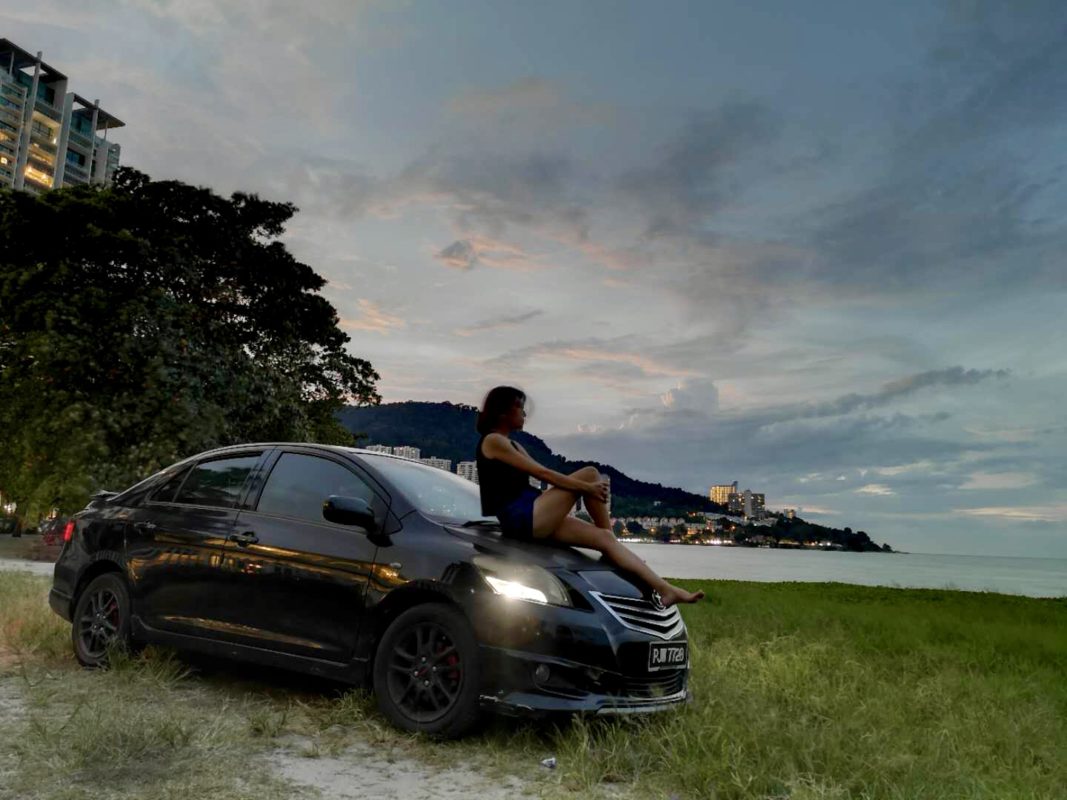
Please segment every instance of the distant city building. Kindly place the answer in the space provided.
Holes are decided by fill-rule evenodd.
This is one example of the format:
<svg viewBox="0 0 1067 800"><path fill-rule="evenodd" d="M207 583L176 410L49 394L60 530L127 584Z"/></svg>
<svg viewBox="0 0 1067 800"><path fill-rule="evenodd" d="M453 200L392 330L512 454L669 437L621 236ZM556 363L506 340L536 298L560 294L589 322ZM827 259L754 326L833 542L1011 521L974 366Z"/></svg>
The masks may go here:
<svg viewBox="0 0 1067 800"><path fill-rule="evenodd" d="M728 512L732 515L741 515L744 511L744 498L743 494L736 492L732 492L727 497L727 502Z"/></svg>
<svg viewBox="0 0 1067 800"><path fill-rule="evenodd" d="M730 484L716 485L709 488L709 499L713 502L724 506L728 504L730 494L737 493L738 489L737 480Z"/></svg>
<svg viewBox="0 0 1067 800"><path fill-rule="evenodd" d="M784 515L786 518L791 520L796 518L796 509L790 508L784 510Z"/></svg>
<svg viewBox="0 0 1067 800"><path fill-rule="evenodd" d="M462 477L476 484L479 483L477 464L475 461L462 461L457 464L457 474Z"/></svg>
<svg viewBox="0 0 1067 800"><path fill-rule="evenodd" d="M416 460L419 460L420 456L420 449L416 447L406 446L393 446L393 454L399 456Z"/></svg>
<svg viewBox="0 0 1067 800"><path fill-rule="evenodd" d="M765 495L762 493L754 493L746 489L744 493L745 500L744 507L744 513L746 517L753 519L760 519L764 516L765 510Z"/></svg>
<svg viewBox="0 0 1067 800"><path fill-rule="evenodd" d="M447 472L451 472L451 460L432 457L418 459L423 463L436 468L441 469Z"/></svg>
<svg viewBox="0 0 1067 800"><path fill-rule="evenodd" d="M369 451L381 453L386 454L392 454L393 448L390 446L375 444L373 445L368 445L365 449Z"/></svg>
<svg viewBox="0 0 1067 800"><path fill-rule="evenodd" d="M83 184L109 183L119 165L120 145L106 141L108 130L124 126L123 122L99 107L99 101L91 102L67 89L69 81L65 75L43 61L39 52L35 55L0 37L0 186L37 193L46 189Z"/></svg>

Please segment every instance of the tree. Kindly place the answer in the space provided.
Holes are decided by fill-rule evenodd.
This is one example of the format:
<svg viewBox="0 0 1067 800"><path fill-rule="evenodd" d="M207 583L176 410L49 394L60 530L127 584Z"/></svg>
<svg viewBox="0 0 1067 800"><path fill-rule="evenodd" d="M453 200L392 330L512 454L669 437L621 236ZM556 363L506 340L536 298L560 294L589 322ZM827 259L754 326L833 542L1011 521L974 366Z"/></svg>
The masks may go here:
<svg viewBox="0 0 1067 800"><path fill-rule="evenodd" d="M646 532L643 526L636 520L629 520L626 524L626 528L629 533L636 536L644 535Z"/></svg>
<svg viewBox="0 0 1067 800"><path fill-rule="evenodd" d="M616 520L612 527L613 531L617 537L621 536L626 531L626 527L624 525L621 520Z"/></svg>
<svg viewBox="0 0 1067 800"><path fill-rule="evenodd" d="M209 447L246 441L291 440L351 443L353 438L334 418L345 403L378 404L377 375L370 363L351 355L335 309L319 293L326 280L292 256L278 239L296 208L238 192L228 198L176 181L155 181L134 169L122 168L110 187L68 187L35 195L0 190L0 451L0 488L16 502L22 519L56 505L67 512L81 505L98 488L120 488L180 458Z"/></svg>

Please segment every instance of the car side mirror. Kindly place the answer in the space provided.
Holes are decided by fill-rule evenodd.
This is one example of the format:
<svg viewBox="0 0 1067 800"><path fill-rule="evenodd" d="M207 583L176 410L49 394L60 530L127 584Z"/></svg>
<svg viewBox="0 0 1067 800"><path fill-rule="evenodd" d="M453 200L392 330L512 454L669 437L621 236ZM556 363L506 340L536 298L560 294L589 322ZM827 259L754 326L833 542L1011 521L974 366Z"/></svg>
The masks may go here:
<svg viewBox="0 0 1067 800"><path fill-rule="evenodd" d="M344 525L357 525L363 527L370 533L374 533L376 529L376 524L373 512L370 505L365 499L332 495L323 504L323 517L328 521Z"/></svg>

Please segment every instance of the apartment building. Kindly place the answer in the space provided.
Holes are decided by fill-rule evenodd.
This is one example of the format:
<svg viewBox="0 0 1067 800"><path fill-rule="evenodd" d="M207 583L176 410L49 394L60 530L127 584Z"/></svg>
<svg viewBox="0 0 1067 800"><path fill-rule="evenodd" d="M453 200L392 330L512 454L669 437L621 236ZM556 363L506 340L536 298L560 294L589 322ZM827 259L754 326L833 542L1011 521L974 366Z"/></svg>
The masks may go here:
<svg viewBox="0 0 1067 800"><path fill-rule="evenodd" d="M721 484L711 486L709 490L709 498L711 501L724 506L728 504L729 494L738 493L738 483L735 481L730 484Z"/></svg>
<svg viewBox="0 0 1067 800"><path fill-rule="evenodd" d="M443 470L447 472L451 472L451 459L432 457L424 457L419 459L421 463Z"/></svg>
<svg viewBox="0 0 1067 800"><path fill-rule="evenodd" d="M457 474L462 477L476 484L479 483L477 464L475 461L462 461L457 464Z"/></svg>
<svg viewBox="0 0 1067 800"><path fill-rule="evenodd" d="M0 186L37 193L46 189L66 186L109 182L119 165L120 145L107 140L109 130L125 126L122 121L100 108L98 100L91 102L68 89L68 77L43 61L41 51L33 54L0 37Z"/></svg>

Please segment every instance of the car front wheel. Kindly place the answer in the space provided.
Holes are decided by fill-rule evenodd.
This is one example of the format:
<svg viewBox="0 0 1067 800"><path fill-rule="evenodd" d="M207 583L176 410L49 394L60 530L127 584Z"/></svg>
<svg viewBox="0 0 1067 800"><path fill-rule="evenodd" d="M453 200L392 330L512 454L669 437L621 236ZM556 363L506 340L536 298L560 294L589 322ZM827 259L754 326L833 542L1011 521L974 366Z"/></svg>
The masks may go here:
<svg viewBox="0 0 1067 800"><path fill-rule="evenodd" d="M78 598L73 615L72 636L74 651L79 662L86 667L107 667L108 647L114 642L127 649L131 649L130 624L130 605L129 592L123 579L118 573L106 573L93 579Z"/></svg>
<svg viewBox="0 0 1067 800"><path fill-rule="evenodd" d="M459 609L439 603L431 603L416 606L400 614L387 628L378 646L374 663L373 680L379 708L390 721L404 730L422 732L446 738L456 738L470 730L480 720L479 693L481 673L476 639L469 623Z"/></svg>

